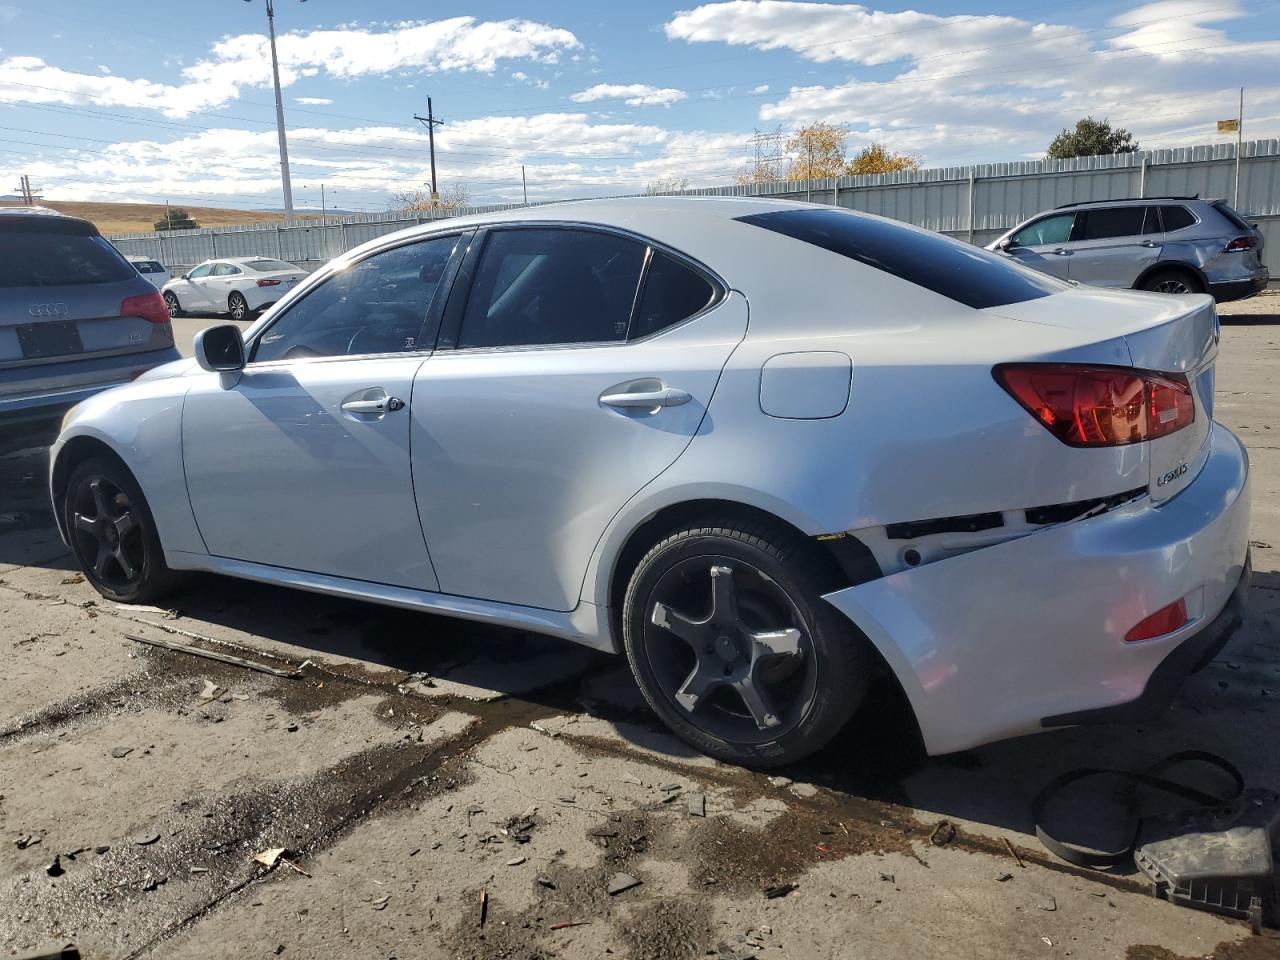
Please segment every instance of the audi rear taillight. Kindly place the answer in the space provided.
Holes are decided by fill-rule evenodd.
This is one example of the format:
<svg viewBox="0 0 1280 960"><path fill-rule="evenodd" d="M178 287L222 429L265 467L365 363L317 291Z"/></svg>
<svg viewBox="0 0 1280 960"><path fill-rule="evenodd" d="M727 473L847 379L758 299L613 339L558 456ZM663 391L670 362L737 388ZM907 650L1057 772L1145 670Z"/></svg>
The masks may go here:
<svg viewBox="0 0 1280 960"><path fill-rule="evenodd" d="M138 317L157 324L164 323L169 323L170 319L165 302L161 294L157 291L151 293L130 297L123 300L120 306L119 316L124 317Z"/></svg>
<svg viewBox="0 0 1280 960"><path fill-rule="evenodd" d="M1225 248L1226 252L1248 251L1259 247L1259 240L1257 236L1253 235L1246 235L1232 239Z"/></svg>
<svg viewBox="0 0 1280 960"><path fill-rule="evenodd" d="M256 282L257 286L261 287L265 287L278 285L282 282L278 279L258 279Z"/></svg>
<svg viewBox="0 0 1280 960"><path fill-rule="evenodd" d="M1168 435L1193 423L1195 414L1193 395L1187 378L1181 374L1165 374L1122 367L1063 364L1005 364L993 369L994 378L1010 395L1059 440L1072 447L1103 447L1139 443Z"/></svg>

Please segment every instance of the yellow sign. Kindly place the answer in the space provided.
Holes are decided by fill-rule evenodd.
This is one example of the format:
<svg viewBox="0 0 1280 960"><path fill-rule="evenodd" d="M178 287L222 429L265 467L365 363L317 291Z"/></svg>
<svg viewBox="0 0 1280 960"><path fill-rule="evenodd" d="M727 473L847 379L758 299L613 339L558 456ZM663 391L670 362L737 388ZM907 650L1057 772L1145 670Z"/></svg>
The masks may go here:
<svg viewBox="0 0 1280 960"><path fill-rule="evenodd" d="M1221 120L1217 121L1217 132L1222 133L1237 132L1239 129L1239 119L1231 119L1229 120Z"/></svg>

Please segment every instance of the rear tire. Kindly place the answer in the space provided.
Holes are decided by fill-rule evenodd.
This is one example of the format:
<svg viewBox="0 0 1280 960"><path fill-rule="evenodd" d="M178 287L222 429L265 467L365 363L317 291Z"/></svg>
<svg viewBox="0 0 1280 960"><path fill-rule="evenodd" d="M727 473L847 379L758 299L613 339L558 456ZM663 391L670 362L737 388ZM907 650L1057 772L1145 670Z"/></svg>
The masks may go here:
<svg viewBox="0 0 1280 960"><path fill-rule="evenodd" d="M809 540L778 525L726 518L677 530L650 549L637 566L626 589L622 619L624 649L640 689L653 710L682 740L711 757L736 764L768 768L792 763L821 749L850 719L868 691L871 660L856 629L821 597L838 585L823 557Z"/></svg>
<svg viewBox="0 0 1280 960"><path fill-rule="evenodd" d="M179 318L185 315L176 294L167 290L163 296L170 318Z"/></svg>
<svg viewBox="0 0 1280 960"><path fill-rule="evenodd" d="M251 318L251 312L244 295L237 291L232 291L228 298L228 309L232 319L238 321L242 321Z"/></svg>
<svg viewBox="0 0 1280 960"><path fill-rule="evenodd" d="M141 490L130 472L118 461L105 457L96 457L80 463L70 474L63 503L63 519L74 554L86 578L103 597L120 603L149 604L171 592L181 581L181 576L167 567L152 515Z"/></svg>
<svg viewBox="0 0 1280 960"><path fill-rule="evenodd" d="M1198 277L1186 270L1180 269L1168 269L1157 271L1144 280L1140 288L1147 291L1178 295L1186 295L1204 292L1204 287Z"/></svg>

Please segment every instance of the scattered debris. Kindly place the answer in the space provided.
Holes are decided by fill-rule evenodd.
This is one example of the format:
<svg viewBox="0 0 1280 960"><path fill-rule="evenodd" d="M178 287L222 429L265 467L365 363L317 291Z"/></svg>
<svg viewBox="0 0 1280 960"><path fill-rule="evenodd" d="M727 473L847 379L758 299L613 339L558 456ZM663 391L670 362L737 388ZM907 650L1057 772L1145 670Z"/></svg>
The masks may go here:
<svg viewBox="0 0 1280 960"><path fill-rule="evenodd" d="M487 889L482 889L479 898L480 905L479 916L479 926L483 928L487 919L488 901L489 899Z"/></svg>
<svg viewBox="0 0 1280 960"><path fill-rule="evenodd" d="M388 904L390 899L390 895L385 895L373 901L371 905L374 910L379 911L384 910Z"/></svg>
<svg viewBox="0 0 1280 960"><path fill-rule="evenodd" d="M797 783L791 786L790 790L793 795L803 798L811 798L817 795L819 789L811 783Z"/></svg>
<svg viewBox="0 0 1280 960"><path fill-rule="evenodd" d="M504 835L517 844L524 844L531 841L530 835L537 825L534 815L536 807L524 813L508 819L502 831Z"/></svg>
<svg viewBox="0 0 1280 960"><path fill-rule="evenodd" d="M131 634L125 634L125 638L141 643L234 665L278 677L292 679L300 678L302 674L300 670L285 670L258 663L244 658L170 641L143 637Z"/></svg>
<svg viewBox="0 0 1280 960"><path fill-rule="evenodd" d="M38 844L42 842L42 836L39 834L30 834L15 840L16 849L22 850Z"/></svg>
<svg viewBox="0 0 1280 960"><path fill-rule="evenodd" d="M893 883L896 882L896 875L880 872L879 875L879 880L883 882Z"/></svg>
<svg viewBox="0 0 1280 960"><path fill-rule="evenodd" d="M790 882L772 885L767 887L763 890L764 896L768 899L777 899L786 896L798 888L798 883Z"/></svg>
<svg viewBox="0 0 1280 960"><path fill-rule="evenodd" d="M1042 911L1051 912L1057 912L1057 906L1056 897L1049 895L1040 897L1039 907Z"/></svg>
<svg viewBox="0 0 1280 960"><path fill-rule="evenodd" d="M556 889L556 885L550 877L545 875L540 875L535 878L535 882L539 885L547 889L554 890Z"/></svg>
<svg viewBox="0 0 1280 960"><path fill-rule="evenodd" d="M289 852L287 848L268 848L253 856L254 861L265 866L268 870L272 869L279 863L283 863L296 872L311 879L311 874L301 868L285 855Z"/></svg>
<svg viewBox="0 0 1280 960"><path fill-rule="evenodd" d="M1025 869L1025 864L1010 842L1007 838L1002 838L1005 847L1011 857L1012 857L1019 868Z"/></svg>
<svg viewBox="0 0 1280 960"><path fill-rule="evenodd" d="M686 794L686 802L689 815L697 817L706 817L706 799L705 794L700 793Z"/></svg>
<svg viewBox="0 0 1280 960"><path fill-rule="evenodd" d="M81 953L74 944L67 944L61 948L51 951L24 954L13 959L15 960L81 960Z"/></svg>
<svg viewBox="0 0 1280 960"><path fill-rule="evenodd" d="M584 925L588 925L590 921L584 920L574 920L572 921L564 921L553 924L549 926L549 930L557 930L580 926Z"/></svg>
<svg viewBox="0 0 1280 960"><path fill-rule="evenodd" d="M144 892L151 892L167 882L167 876L162 876L154 877L149 873L144 876L140 889Z"/></svg>
<svg viewBox="0 0 1280 960"><path fill-rule="evenodd" d="M667 783L659 787L660 790L664 792L672 792L682 790L682 785L678 783Z"/></svg>
<svg viewBox="0 0 1280 960"><path fill-rule="evenodd" d="M121 759L126 757L136 749L131 746L116 746L111 751L111 756L116 759Z"/></svg>
<svg viewBox="0 0 1280 960"><path fill-rule="evenodd" d="M955 826L949 821L942 819L934 828L930 835L930 844L936 846L944 846L954 840L957 832Z"/></svg>
<svg viewBox="0 0 1280 960"><path fill-rule="evenodd" d="M612 877L607 886L607 895L614 896L639 885L643 882L627 873L619 872Z"/></svg>
<svg viewBox="0 0 1280 960"><path fill-rule="evenodd" d="M159 833L146 833L133 836L133 843L140 846L146 846L156 843L160 838Z"/></svg>
<svg viewBox="0 0 1280 960"><path fill-rule="evenodd" d="M769 784L776 788L784 788L790 786L793 782L793 780L784 776L770 776L768 779Z"/></svg>
<svg viewBox="0 0 1280 960"><path fill-rule="evenodd" d="M65 871L61 864L61 856L56 854L53 860L45 869L47 874L51 877L57 877L63 875Z"/></svg>
<svg viewBox="0 0 1280 960"><path fill-rule="evenodd" d="M997 882L1003 883L1013 879L1013 873L1004 872L996 876L995 878Z"/></svg>
<svg viewBox="0 0 1280 960"><path fill-rule="evenodd" d="M199 700L207 702L217 699L222 696L225 690L211 680L205 679L203 689L199 696Z"/></svg>
<svg viewBox="0 0 1280 960"><path fill-rule="evenodd" d="M824 844L816 844L815 846L819 853L828 854L832 852L832 848Z"/></svg>
<svg viewBox="0 0 1280 960"><path fill-rule="evenodd" d="M508 860L505 866L512 867L521 865L527 862L527 858L522 856Z"/></svg>

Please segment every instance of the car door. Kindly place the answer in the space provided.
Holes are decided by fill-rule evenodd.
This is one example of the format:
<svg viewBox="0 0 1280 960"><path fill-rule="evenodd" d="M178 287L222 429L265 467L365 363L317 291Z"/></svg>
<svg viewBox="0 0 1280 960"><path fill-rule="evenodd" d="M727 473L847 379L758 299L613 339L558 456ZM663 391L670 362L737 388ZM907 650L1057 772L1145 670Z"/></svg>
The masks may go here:
<svg viewBox="0 0 1280 960"><path fill-rule="evenodd" d="M417 516L410 471L410 408L413 380L438 327L437 292L446 288L458 234L417 240L380 250L325 277L246 344L248 364L234 384L213 373L196 379L185 400L183 415L183 452L190 503L208 551L215 556L359 580L431 590L437 585Z"/></svg>
<svg viewBox="0 0 1280 960"><path fill-rule="evenodd" d="M236 282L243 278L243 271L238 265L226 262L220 262L215 265L209 277L201 281L205 291L211 309L222 313L229 312L228 299L229 293L236 288Z"/></svg>
<svg viewBox="0 0 1280 960"><path fill-rule="evenodd" d="M216 262L208 261L192 269L182 282L181 289L176 292L183 309L198 311L205 311L210 309L212 305L208 291L205 285L216 265Z"/></svg>
<svg viewBox="0 0 1280 960"><path fill-rule="evenodd" d="M1001 249L1004 254L1030 267L1064 279L1068 277L1071 253L1070 247L1073 227L1076 215L1073 211L1049 215L1033 221L1017 231Z"/></svg>
<svg viewBox="0 0 1280 960"><path fill-rule="evenodd" d="M1079 211L1071 248L1069 278L1081 283L1107 287L1130 288L1147 268L1155 264L1161 253L1161 238L1158 214L1155 208L1141 205L1124 205L1113 207L1091 207Z"/></svg>
<svg viewBox="0 0 1280 960"><path fill-rule="evenodd" d="M724 364L746 331L747 303L698 265L637 238L589 228L541 225L487 230L476 236L450 300L439 347L415 377L413 401L413 474L419 510L443 593L565 611L576 607L590 554L609 521L629 498L676 460L699 428Z"/></svg>

